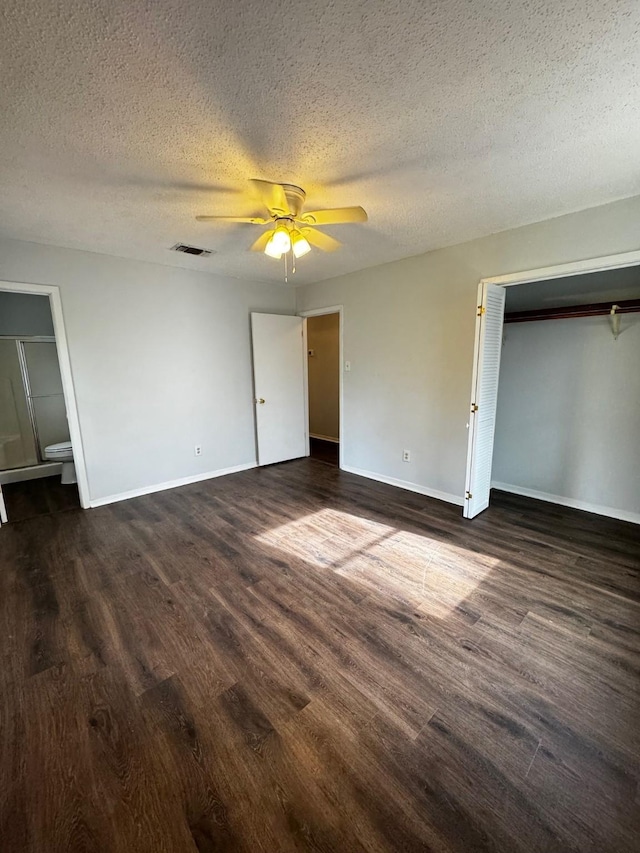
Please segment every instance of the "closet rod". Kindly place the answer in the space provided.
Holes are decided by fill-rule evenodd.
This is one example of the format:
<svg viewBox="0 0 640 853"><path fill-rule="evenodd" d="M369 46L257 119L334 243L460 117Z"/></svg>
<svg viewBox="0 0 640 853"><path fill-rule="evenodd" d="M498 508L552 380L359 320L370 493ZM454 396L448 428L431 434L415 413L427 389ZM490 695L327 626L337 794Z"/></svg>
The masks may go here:
<svg viewBox="0 0 640 853"><path fill-rule="evenodd" d="M583 305L539 309L535 310L505 313L504 323L510 323L557 319L564 319L582 317L604 316L610 315L612 306L617 305L616 314L622 314L636 312L640 312L640 299L625 300L605 302Z"/></svg>

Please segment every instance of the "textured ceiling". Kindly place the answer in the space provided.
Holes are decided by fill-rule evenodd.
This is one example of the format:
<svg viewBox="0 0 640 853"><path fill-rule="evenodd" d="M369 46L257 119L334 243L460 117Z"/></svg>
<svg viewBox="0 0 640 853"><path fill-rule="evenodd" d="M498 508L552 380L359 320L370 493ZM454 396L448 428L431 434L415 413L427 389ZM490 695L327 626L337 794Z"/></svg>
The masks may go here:
<svg viewBox="0 0 640 853"><path fill-rule="evenodd" d="M640 3L636 0L322 0L236 0L226 3L188 0L3 0L0 9L2 32L0 110L0 232L9 236L256 279L282 279L278 262L245 251L259 233L255 227L195 223L196 213L259 213L246 184L253 177L297 183L308 191L308 208L360 204L370 213L369 224L326 228L346 246L332 256L315 251L300 261L295 283L305 283L640 193ZM167 251L178 240L216 250L215 256L201 260Z"/></svg>
<svg viewBox="0 0 640 853"><path fill-rule="evenodd" d="M540 282L506 287L506 311L510 312L596 303L640 298L640 266L634 266L619 269L572 276Z"/></svg>

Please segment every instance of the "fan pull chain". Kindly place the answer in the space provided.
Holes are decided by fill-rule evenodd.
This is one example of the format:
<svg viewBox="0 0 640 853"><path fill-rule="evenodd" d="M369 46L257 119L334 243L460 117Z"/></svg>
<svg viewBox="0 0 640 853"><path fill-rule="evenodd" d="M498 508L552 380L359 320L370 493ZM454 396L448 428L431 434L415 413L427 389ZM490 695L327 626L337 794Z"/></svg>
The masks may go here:
<svg viewBox="0 0 640 853"><path fill-rule="evenodd" d="M284 254L283 252L284 262L284 277L285 283L288 283L287 262L287 252L285 252Z"/></svg>

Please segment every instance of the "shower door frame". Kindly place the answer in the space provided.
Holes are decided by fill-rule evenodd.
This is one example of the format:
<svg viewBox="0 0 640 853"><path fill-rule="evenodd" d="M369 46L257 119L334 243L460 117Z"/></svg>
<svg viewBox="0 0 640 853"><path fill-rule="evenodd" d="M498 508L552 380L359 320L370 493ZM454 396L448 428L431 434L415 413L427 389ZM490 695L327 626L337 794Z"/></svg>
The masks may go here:
<svg viewBox="0 0 640 853"><path fill-rule="evenodd" d="M90 495L81 430L71 367L60 292L60 287L52 285L31 284L7 281L0 281L0 291L19 293L30 295L48 295L54 329L54 336L57 349L66 410L76 472L80 504L85 509L90 507Z"/></svg>
<svg viewBox="0 0 640 853"><path fill-rule="evenodd" d="M18 361L24 390L28 415L35 444L35 448L38 459L37 465L47 464L41 451L37 425L31 393L31 389L24 347L24 343L56 343L55 337L49 336L7 335L0 335L0 340L13 340L16 345Z"/></svg>

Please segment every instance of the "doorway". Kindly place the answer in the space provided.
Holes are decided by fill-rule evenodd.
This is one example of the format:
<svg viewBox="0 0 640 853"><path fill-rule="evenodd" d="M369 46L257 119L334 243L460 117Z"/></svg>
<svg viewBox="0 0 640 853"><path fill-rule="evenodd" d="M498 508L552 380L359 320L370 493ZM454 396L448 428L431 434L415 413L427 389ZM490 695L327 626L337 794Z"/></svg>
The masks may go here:
<svg viewBox="0 0 640 853"><path fill-rule="evenodd" d="M251 328L257 465L264 466L307 456L329 464L342 466L344 438L343 425L343 392L342 369L343 359L342 306L333 306L294 315L251 313ZM345 363L344 369L349 371L349 364Z"/></svg>
<svg viewBox="0 0 640 853"><path fill-rule="evenodd" d="M0 355L2 362L0 366L0 522L5 522L49 513L68 508L89 505L88 487L59 292L58 287L5 282L0 282Z"/></svg>
<svg viewBox="0 0 640 853"><path fill-rule="evenodd" d="M333 307L305 314L305 324L308 434L309 438L309 456L318 461L340 467L342 455L342 312L341 307Z"/></svg>
<svg viewBox="0 0 640 853"><path fill-rule="evenodd" d="M2 484L7 520L14 521L55 512L62 508L79 508L78 492L72 478L62 476L63 463L53 460L52 448L71 447L55 338L47 336L31 336L23 332L33 331L28 324L15 330L23 330L19 338L0 334L0 484ZM44 299L44 308L49 309L46 297L0 293L0 331L4 332L11 315L7 304L21 302L22 317L32 318L34 310L38 310L37 302ZM33 310L29 304L33 300Z"/></svg>
<svg viewBox="0 0 640 853"><path fill-rule="evenodd" d="M640 251L480 281L478 304L469 427L464 517L473 518L489 506L495 443L498 390L502 358L506 295L518 290L517 285L529 285L529 298L559 298L561 308L537 309L537 319L574 322L560 315L587 316L597 319L604 334L614 342L609 327L614 331L617 323L610 313L621 297L612 289L602 291L602 301L597 294L597 288L605 285L603 276L620 277L626 269L640 270ZM576 418L572 409L573 430L567 426L567 416L560 418L554 428L564 431L575 465L577 457L593 470L594 461L585 448L579 449L579 440L585 440L585 430L592 430L595 419L585 412ZM556 379L553 369L548 369L543 383L532 374L530 390L524 389L526 416L532 423L545 400L563 398L553 386ZM593 500L583 500L534 489L522 489L519 493L582 509L637 521L637 513L623 509L610 511ZM538 357L525 356L523 367L534 366L540 371L543 362L549 358L550 346L548 341ZM563 336L558 326L553 333L555 349L562 345L562 360L569 357L569 335ZM600 412L612 409L591 382L588 392L592 403L595 398ZM549 460L548 447L535 469L541 471ZM516 300L511 299L508 320L523 323L522 317L515 320L513 310ZM540 406L533 397L534 388L542 385ZM575 381L568 384L566 394L575 390ZM526 435L522 421L517 436ZM587 301L584 292L590 294L590 304L578 304ZM584 346L581 338L577 345L582 348L584 360ZM527 453L534 452L532 439ZM522 396L523 389L519 386L515 391ZM559 405L555 408L561 413L564 409ZM533 433L537 442L539 431ZM569 457L562 455L563 464ZM535 319L527 316L526 323ZM571 334L575 339L575 326ZM571 312L569 302L574 302Z"/></svg>

